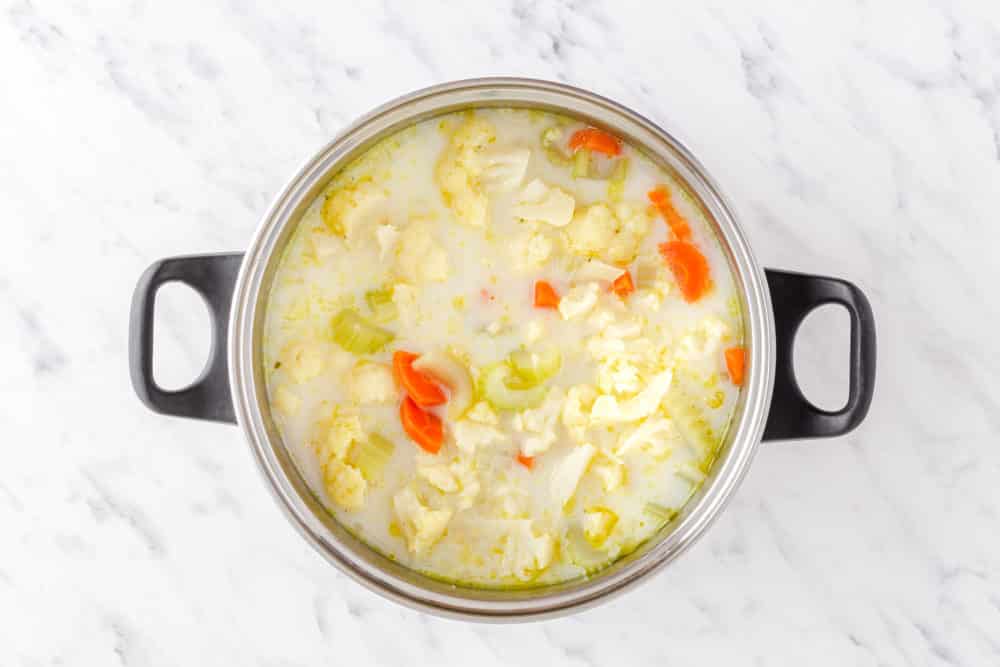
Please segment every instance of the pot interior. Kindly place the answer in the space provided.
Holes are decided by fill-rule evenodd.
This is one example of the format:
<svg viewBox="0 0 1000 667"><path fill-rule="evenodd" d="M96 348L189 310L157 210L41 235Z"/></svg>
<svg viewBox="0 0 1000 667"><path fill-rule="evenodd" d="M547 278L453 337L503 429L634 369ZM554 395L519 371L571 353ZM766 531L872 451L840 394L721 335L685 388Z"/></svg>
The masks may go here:
<svg viewBox="0 0 1000 667"><path fill-rule="evenodd" d="M391 598L437 613L477 618L518 618L553 614L592 603L631 584L679 554L704 530L735 488L759 441L770 393L771 346L770 309L761 275L741 234L718 191L682 145L648 121L610 101L582 91L546 82L505 79L455 83L419 92L386 105L358 121L305 165L274 203L247 254L234 303L231 331L231 375L239 419L279 500L294 524L320 552L357 580ZM282 253L302 215L338 171L378 141L423 119L471 107L523 107L557 112L608 129L640 149L670 173L700 207L722 247L738 293L749 361L746 381L714 463L705 481L675 518L654 537L594 576L551 585L496 589L458 585L419 573L379 553L340 524L318 499L299 470L274 421L267 397L261 350L266 303Z"/></svg>

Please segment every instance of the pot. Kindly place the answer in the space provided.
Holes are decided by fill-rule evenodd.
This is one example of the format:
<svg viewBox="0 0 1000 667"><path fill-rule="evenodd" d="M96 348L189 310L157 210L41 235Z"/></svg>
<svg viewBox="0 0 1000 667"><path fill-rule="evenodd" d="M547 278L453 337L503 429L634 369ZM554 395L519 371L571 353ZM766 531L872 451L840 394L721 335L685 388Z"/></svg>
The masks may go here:
<svg viewBox="0 0 1000 667"><path fill-rule="evenodd" d="M565 614L596 604L639 583L681 554L707 529L733 495L761 441L836 436L850 431L864 419L873 396L876 346L873 315L867 297L851 283L834 278L760 269L733 212L706 171L678 140L637 113L593 93L555 83L525 79L491 78L446 83L401 97L361 118L309 160L275 199L245 253L173 257L154 263L140 278L133 298L130 332L130 366L134 388L147 407L163 414L237 423L243 431L272 492L291 522L314 548L350 577L388 598L439 615L478 620L520 620ZM724 250L740 297L748 360L746 379L730 428L706 481L674 520L640 548L590 578L519 590L486 590L459 586L427 577L386 558L342 528L310 490L277 432L266 397L260 342L266 299L282 250L302 213L339 169L378 140L412 123L459 108L503 106L540 108L581 118L643 148L654 160L672 172L703 209ZM158 287L173 280L186 284L205 297L214 324L212 350L205 371L191 386L174 392L158 388L152 374L154 301ZM810 311L829 302L846 307L851 321L849 398L843 409L833 412L818 409L802 396L793 371L792 353L797 327Z"/></svg>

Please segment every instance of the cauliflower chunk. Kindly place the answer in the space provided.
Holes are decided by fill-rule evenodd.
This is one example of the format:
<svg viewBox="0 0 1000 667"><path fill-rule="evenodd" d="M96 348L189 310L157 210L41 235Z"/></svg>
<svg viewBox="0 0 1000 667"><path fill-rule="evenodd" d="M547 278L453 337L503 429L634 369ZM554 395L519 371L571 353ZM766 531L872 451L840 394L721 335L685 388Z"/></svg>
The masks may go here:
<svg viewBox="0 0 1000 667"><path fill-rule="evenodd" d="M535 535L530 520L506 520L507 528L501 540L500 548L503 554L501 565L504 575L513 576L522 581L530 580L551 563L554 556L555 540L548 534Z"/></svg>
<svg viewBox="0 0 1000 667"><path fill-rule="evenodd" d="M483 154L485 149L496 140L495 128L487 121L472 116L456 129L436 168L436 179L445 203L451 208L459 222L474 227L485 227L488 222L488 200L482 189L481 178L484 165Z"/></svg>
<svg viewBox="0 0 1000 667"><path fill-rule="evenodd" d="M609 244L606 255L612 262L629 263L635 259L638 253L640 245L650 228L650 219L645 209L624 203L618 205L615 210L616 217L619 222L614 239Z"/></svg>
<svg viewBox="0 0 1000 667"><path fill-rule="evenodd" d="M489 404L484 401L480 401L473 406L465 415L468 420L488 425L496 425L500 422L496 413Z"/></svg>
<svg viewBox="0 0 1000 667"><path fill-rule="evenodd" d="M551 255L553 248L553 241L541 233L531 233L524 241L520 254L523 258L522 264L528 267L540 267L548 260Z"/></svg>
<svg viewBox="0 0 1000 667"><path fill-rule="evenodd" d="M377 219L380 210L387 197L386 193L369 182L362 182L355 185L339 188L327 196L321 211L321 216L327 229L334 234L350 241L356 239L362 226Z"/></svg>
<svg viewBox="0 0 1000 667"><path fill-rule="evenodd" d="M531 151L526 148L514 148L501 151L492 151L483 156L482 161L481 185L486 192L506 192L514 190L521 184L530 159Z"/></svg>
<svg viewBox="0 0 1000 667"><path fill-rule="evenodd" d="M367 487L367 483L360 471L353 466L346 464L339 460L333 458L328 460L323 469L324 484L331 499L338 505L347 510L355 510L361 508L364 504Z"/></svg>
<svg viewBox="0 0 1000 667"><path fill-rule="evenodd" d="M316 377L323 371L324 361L321 350L317 344L299 344L290 347L283 356L287 359L287 366L289 373L295 382L299 384L306 382Z"/></svg>
<svg viewBox="0 0 1000 667"><path fill-rule="evenodd" d="M390 224L381 224L376 227L375 232L376 240L379 246L379 254L380 260L385 261L391 251L395 248L400 232L398 228Z"/></svg>
<svg viewBox="0 0 1000 667"><path fill-rule="evenodd" d="M430 224L420 218L411 220L400 235L395 266L395 270L400 279L412 284L424 282L441 282L447 279L449 273L448 258L445 250L433 237Z"/></svg>
<svg viewBox="0 0 1000 667"><path fill-rule="evenodd" d="M615 236L617 222L608 206L602 203L598 203L578 210L566 228L569 249L576 254L591 257L601 255L608 248Z"/></svg>
<svg viewBox="0 0 1000 667"><path fill-rule="evenodd" d="M530 345L541 339L545 333L545 327L539 320L530 320L523 328L523 337L526 344Z"/></svg>
<svg viewBox="0 0 1000 667"><path fill-rule="evenodd" d="M444 534L454 512L448 509L434 510L423 504L415 491L411 486L406 486L393 497L393 508L400 523L410 551L417 554L426 553Z"/></svg>
<svg viewBox="0 0 1000 667"><path fill-rule="evenodd" d="M619 518L616 513L609 509L604 507L596 507L588 509L584 512L583 525L584 536L592 546L598 547L605 542L617 523Z"/></svg>
<svg viewBox="0 0 1000 667"><path fill-rule="evenodd" d="M626 469L623 462L609 454L603 452L595 459L590 468L590 472L597 476L601 480L603 488L605 492L612 492L622 487L625 483Z"/></svg>
<svg viewBox="0 0 1000 667"><path fill-rule="evenodd" d="M553 473L550 486L552 498L559 508L564 508L575 493L580 480L597 452L596 448L591 443L585 443L574 448L572 452L566 456Z"/></svg>
<svg viewBox="0 0 1000 667"><path fill-rule="evenodd" d="M593 309L597 302L599 291L599 287L597 283L587 283L572 288L560 299L558 309L563 318L567 320L585 315Z"/></svg>
<svg viewBox="0 0 1000 667"><path fill-rule="evenodd" d="M632 398L620 403L614 396L606 395L599 396L595 401L591 411L591 421L595 424L606 424L637 421L646 418L658 409L660 403L670 388L673 375L671 370L665 370L652 377L644 389Z"/></svg>
<svg viewBox="0 0 1000 667"><path fill-rule="evenodd" d="M457 446L462 453L471 454L480 448L489 446L504 439L504 434L494 427L466 419L462 419L454 423L452 431Z"/></svg>
<svg viewBox="0 0 1000 667"><path fill-rule="evenodd" d="M623 268L606 263L596 259L590 258L581 265L574 273L574 280L579 281L601 281L612 282L622 275L625 271Z"/></svg>
<svg viewBox="0 0 1000 667"><path fill-rule="evenodd" d="M561 417L564 425L572 437L578 442L582 442L585 438L585 433L589 420L589 413L592 405L597 396L597 392L591 385L577 385L569 389L563 407Z"/></svg>
<svg viewBox="0 0 1000 667"><path fill-rule="evenodd" d="M332 421L326 433L326 437L317 442L315 446L320 463L324 464L330 460L344 460L352 444L363 439L364 435L358 415L354 414L334 414Z"/></svg>
<svg viewBox="0 0 1000 667"><path fill-rule="evenodd" d="M391 369L385 364L369 362L359 362L354 368L349 377L350 394L355 401L361 404L384 403L395 401L398 397L398 392Z"/></svg>
<svg viewBox="0 0 1000 667"><path fill-rule="evenodd" d="M656 459L661 460L669 457L672 451L671 443L677 436L677 432L672 422L666 418L655 417L646 420L631 431L623 435L614 451L617 456L622 457L635 448L643 449Z"/></svg>
<svg viewBox="0 0 1000 667"><path fill-rule="evenodd" d="M723 340L729 335L729 328L727 324L717 317L708 317L700 322L694 330L681 338L674 351L674 359L694 361L709 358L717 353Z"/></svg>
<svg viewBox="0 0 1000 667"><path fill-rule="evenodd" d="M637 393L641 387L638 369L625 357L614 357L602 363L598 369L598 386L602 392L607 394L630 395Z"/></svg>
<svg viewBox="0 0 1000 667"><path fill-rule="evenodd" d="M444 493L451 493L456 492L459 488L458 481L452 472L446 464L433 464L425 466L419 466L416 473L434 487Z"/></svg>
<svg viewBox="0 0 1000 667"><path fill-rule="evenodd" d="M565 227L571 222L575 208L575 201L573 197L558 187L548 187L540 179L535 179L522 189L518 203L513 207L512 212L514 216L524 221L544 223L556 227Z"/></svg>

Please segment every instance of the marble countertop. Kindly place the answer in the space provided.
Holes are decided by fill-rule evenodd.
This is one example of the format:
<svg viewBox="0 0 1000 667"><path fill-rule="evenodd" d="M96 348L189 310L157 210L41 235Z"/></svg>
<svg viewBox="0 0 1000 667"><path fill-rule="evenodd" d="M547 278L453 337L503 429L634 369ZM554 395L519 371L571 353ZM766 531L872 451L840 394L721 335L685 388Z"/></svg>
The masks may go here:
<svg viewBox="0 0 1000 667"><path fill-rule="evenodd" d="M0 3L0 344L6 367L0 379L0 420L6 433L0 486L0 664L483 665L519 664L1000 665L1000 404L997 399L1000 261L1000 6L993 0L958 3L744 3L534 2L511 0L453 9L455 3L354 3L154 2L102 3L19 0ZM270 200L299 165L351 119L394 96L438 81L497 74L550 78L596 90L644 113L684 140L710 169L734 205L763 265L847 277L870 295L879 327L879 385L869 418L854 434L833 441L765 444L731 506L694 549L638 589L594 610L560 620L518 626L482 626L432 618L388 603L340 575L298 537L274 504L237 428L154 416L139 403L128 382L126 344L130 292L144 267L167 255L243 249ZM801 366L809 395L830 406L843 396L846 371L845 318L835 311L817 314L802 337ZM193 377L207 354L206 320L182 292L162 302L159 370L175 385Z"/></svg>

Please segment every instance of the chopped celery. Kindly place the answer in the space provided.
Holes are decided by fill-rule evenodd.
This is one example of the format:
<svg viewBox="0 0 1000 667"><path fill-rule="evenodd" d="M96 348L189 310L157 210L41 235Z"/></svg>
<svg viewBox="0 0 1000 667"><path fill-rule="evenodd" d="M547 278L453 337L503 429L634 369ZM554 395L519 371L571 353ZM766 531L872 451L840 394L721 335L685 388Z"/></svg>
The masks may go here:
<svg viewBox="0 0 1000 667"><path fill-rule="evenodd" d="M337 313L331 320L331 328L333 340L344 349L354 354L372 354L380 350L395 337L393 333L372 324L352 309L344 308Z"/></svg>
<svg viewBox="0 0 1000 667"><path fill-rule="evenodd" d="M365 295L366 302L372 314L372 319L377 323L385 323L393 320L398 317L398 309L392 298L393 294L393 287L385 287L368 291Z"/></svg>
<svg viewBox="0 0 1000 667"><path fill-rule="evenodd" d="M658 530L672 521L677 516L677 511L656 503L650 502L644 505L643 512L651 518L656 526L655 530Z"/></svg>
<svg viewBox="0 0 1000 667"><path fill-rule="evenodd" d="M628 158L622 157L616 163L609 182L607 195L609 200L613 202L617 202L622 200L624 192L624 187L629 169L629 163Z"/></svg>
<svg viewBox="0 0 1000 667"><path fill-rule="evenodd" d="M480 392L485 400L494 408L500 410L521 410L536 407L542 403L547 392L546 387L540 385L528 388L516 388L511 385L513 371L507 363L502 362L484 368L480 376Z"/></svg>
<svg viewBox="0 0 1000 667"><path fill-rule="evenodd" d="M556 166L566 166L570 165L570 159L562 151L559 146L564 136L564 129L554 126L543 131L541 138L541 143L544 151L549 161Z"/></svg>
<svg viewBox="0 0 1000 667"><path fill-rule="evenodd" d="M565 553L572 564L581 568L588 574L592 574L609 565L612 559L604 552L593 547L587 539L579 525L573 525L567 530L565 542Z"/></svg>
<svg viewBox="0 0 1000 667"><path fill-rule="evenodd" d="M590 151L586 149L580 149L574 154L573 163L572 176L575 178L583 178L588 177L590 172L591 158Z"/></svg>
<svg viewBox="0 0 1000 667"><path fill-rule="evenodd" d="M372 433L364 440L356 441L348 458L348 463L358 468L366 480L371 483L375 481L381 476L381 472L392 456L395 448L393 443L376 433Z"/></svg>
<svg viewBox="0 0 1000 667"><path fill-rule="evenodd" d="M561 369L561 355L558 349L554 347L547 347L540 351L531 351L519 350L512 353L509 358L513 371L522 382L524 387L531 387L539 384L555 375Z"/></svg>
<svg viewBox="0 0 1000 667"><path fill-rule="evenodd" d="M708 455L715 451L718 439L703 412L689 395L675 383L665 398L665 406L685 441L701 455Z"/></svg>

